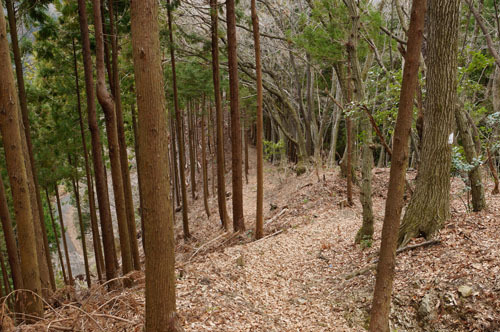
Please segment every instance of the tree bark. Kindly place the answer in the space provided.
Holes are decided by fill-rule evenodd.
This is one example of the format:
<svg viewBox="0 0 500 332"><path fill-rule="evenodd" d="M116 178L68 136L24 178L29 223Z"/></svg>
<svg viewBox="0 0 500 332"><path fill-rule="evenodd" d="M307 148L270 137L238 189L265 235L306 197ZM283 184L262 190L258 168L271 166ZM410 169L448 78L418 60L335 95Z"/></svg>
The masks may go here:
<svg viewBox="0 0 500 332"><path fill-rule="evenodd" d="M0 175L0 218L2 225L3 233L6 246L13 284L15 290L23 289L23 282L17 244L12 225L12 221L11 219L6 196L5 189L2 177ZM16 302L21 305L20 297L16 297Z"/></svg>
<svg viewBox="0 0 500 332"><path fill-rule="evenodd" d="M110 21L110 28L112 52L112 61L113 77L108 79L113 82L113 88L112 93L115 104L115 109L119 150L120 163L126 212L127 216L128 231L130 242L130 246L134 268L136 270L141 270L136 227L135 214L130 176L126 141L121 98L118 58L118 32L115 26L114 20L115 20L114 14L113 1L108 0L109 15Z"/></svg>
<svg viewBox="0 0 500 332"><path fill-rule="evenodd" d="M206 113L204 109L201 115L201 134L202 156L202 167L203 183L203 187L204 205L207 216L207 218L210 218L210 211L208 201L209 192L208 183L208 173L206 155L206 150L205 127L205 121ZM205 102L203 100L203 106L205 106Z"/></svg>
<svg viewBox="0 0 500 332"><path fill-rule="evenodd" d="M210 102L209 108L208 131L208 144L210 157L211 171L211 179L212 195L216 194L215 184L216 180L216 175L215 166L216 160L215 153L216 155L215 148L215 132L214 119L212 115L212 106Z"/></svg>
<svg viewBox="0 0 500 332"><path fill-rule="evenodd" d="M493 159L493 155L492 155L490 150L488 146L487 149L487 151L488 165L494 179L494 189L493 189L491 194L493 195L497 195L500 193L499 186L499 179L498 174L494 165Z"/></svg>
<svg viewBox="0 0 500 332"><path fill-rule="evenodd" d="M81 101L79 80L78 73L78 64L76 54L76 49L74 39L73 42L73 54L76 92L77 96L77 107L79 118L79 123L82 142L82 152L84 156L85 169L90 213L91 225L93 240L94 253L96 262L96 267L99 281L103 281L104 260L103 256L96 211L93 187L88 155L86 139L83 121L83 117L81 107Z"/></svg>
<svg viewBox="0 0 500 332"><path fill-rule="evenodd" d="M346 164L347 196L347 203L350 207L354 204L352 191L353 175L354 172L352 160L353 131L352 126L352 120L350 116L346 114L345 118L346 128L346 145L347 155ZM349 104L352 100L352 96L351 71L352 71L350 63L348 65L348 71L349 71L347 83L347 101Z"/></svg>
<svg viewBox="0 0 500 332"><path fill-rule="evenodd" d="M135 77L136 83L139 124L139 142L141 158L138 171L143 174L141 184L144 195L144 207L143 216L145 227L145 236L147 252L146 265L146 331L157 332L169 331L174 332L182 331L177 320L175 298L175 287L174 222L171 204L168 158L168 136L163 77L161 65L160 45L158 19L158 2L154 0L131 0L132 43Z"/></svg>
<svg viewBox="0 0 500 332"><path fill-rule="evenodd" d="M256 5L256 0L251 0L251 10L253 33L255 55L256 67L256 79L257 101L256 128L257 169L257 188L256 223L255 239L259 239L263 237L263 116L262 69L260 44L259 21Z"/></svg>
<svg viewBox="0 0 500 332"><path fill-rule="evenodd" d="M389 317L396 256L397 236L403 204L406 172L408 162L409 146L408 141L412 123L413 103L417 82L421 46L422 42L426 7L426 0L413 0L410 23L408 34L408 48L405 62L398 114L395 130L392 160L382 235L382 239L379 262L377 268L377 275L372 306L369 332L389 332Z"/></svg>
<svg viewBox="0 0 500 332"><path fill-rule="evenodd" d="M118 138L117 124L114 101L106 88L104 58L104 42L102 24L100 0L94 0L93 12L94 14L94 23L96 39L96 65L97 79L96 90L97 98L104 112L105 118L109 157L110 158L113 189L119 234L121 258L122 258L122 273L125 275L134 269L133 262L131 244L125 199L123 180L120 156L120 148Z"/></svg>
<svg viewBox="0 0 500 332"><path fill-rule="evenodd" d="M49 213L50 215L53 232L56 239L56 246L58 254L59 260L61 266L61 270L63 278L64 284L67 285L69 284L64 263L64 261L62 253L60 247L58 234L53 214L50 200L48 190L46 187L45 190L47 203L49 207Z"/></svg>
<svg viewBox="0 0 500 332"><path fill-rule="evenodd" d="M0 285L0 295L2 298L6 295L10 293L10 288L9 279L7 271L3 254L3 252L0 252L0 264L2 276L3 288L4 289L2 292L2 288Z"/></svg>
<svg viewBox="0 0 500 332"><path fill-rule="evenodd" d="M186 186L185 170L184 135L182 128L182 117L180 108L178 102L178 97L176 73L175 56L173 41L172 21L172 17L170 0L167 0L167 9L169 33L171 66L172 74L172 84L175 114L176 116L176 122L178 145L180 165L179 166L181 187L182 203L183 231L184 239L187 239L191 237L189 229L188 212L188 204Z"/></svg>
<svg viewBox="0 0 500 332"><path fill-rule="evenodd" d="M248 186L249 165L248 143L247 118L246 110L244 110L243 115L244 119L242 127L242 138L244 145L244 167L245 181Z"/></svg>
<svg viewBox="0 0 500 332"><path fill-rule="evenodd" d="M181 206L181 201L179 185L179 176L177 155L176 140L176 130L175 117L170 114L169 118L170 120L171 144L171 158L173 165L173 181L174 190L173 190L177 206Z"/></svg>
<svg viewBox="0 0 500 332"><path fill-rule="evenodd" d="M425 104L424 129L422 141L421 160L415 189L402 222L399 234L399 245L406 245L410 239L421 234L427 238L431 237L443 224L450 216L450 185L451 145L448 141L453 129L456 104L458 38L459 10L460 0L438 0L429 2L429 24L426 89L427 93Z"/></svg>
<svg viewBox="0 0 500 332"><path fill-rule="evenodd" d="M7 169L9 177L17 226L17 231L20 251L21 271L23 279L23 286L34 293L25 292L24 305L25 313L35 316L43 317L43 303L39 297L42 292L35 239L35 233L28 184L28 177L23 154L21 138L22 129L20 126L18 98L15 91L15 84L12 69L3 6L0 1L0 63L4 64L0 68L0 111L0 125Z"/></svg>
<svg viewBox="0 0 500 332"><path fill-rule="evenodd" d="M222 227L226 230L228 230L229 218L227 211L225 181L225 168L224 145L224 135L222 101L220 85L219 57L218 38L218 7L217 0L210 0L211 26L211 42L212 64L212 73L213 77L214 93L216 116L216 133L217 185L217 189L219 212Z"/></svg>
<svg viewBox="0 0 500 332"><path fill-rule="evenodd" d="M194 148L195 142L195 128L193 119L194 117L193 113L194 111L194 107L193 102L187 102L187 108L188 138L188 145L190 165L191 190L193 200L196 200L196 161Z"/></svg>
<svg viewBox="0 0 500 332"><path fill-rule="evenodd" d="M239 102L238 62L237 55L236 23L235 8L235 0L226 0L227 31L228 59L229 82L230 94L231 124L231 135L232 167L232 195L233 217L233 227L234 231L244 231L245 229L243 210L243 195L242 172L242 150Z"/></svg>
<svg viewBox="0 0 500 332"><path fill-rule="evenodd" d="M471 130L467 123L467 119L464 113L466 111L456 107L455 116L458 130L461 138L461 145L463 146L467 163L472 164L477 163L468 173L468 177L471 189L473 211L477 212L483 210L486 206L484 187L482 183L481 170L477 152L474 143Z"/></svg>
<svg viewBox="0 0 500 332"><path fill-rule="evenodd" d="M84 263L87 285L89 289L91 286L91 277L89 265L87 248L86 241L85 231L83 221L81 208L79 188L78 181L78 176L71 179L74 193L77 207L78 218L79 222L80 230L80 235L82 244L82 248L84 259ZM77 172L77 163L75 159L75 172Z"/></svg>
<svg viewBox="0 0 500 332"><path fill-rule="evenodd" d="M140 152L138 133L138 127L137 123L136 118L135 104L133 104L131 108L132 118L132 124L134 136L134 140L136 164L138 167L140 160L139 162L140 156ZM144 207L143 198L143 194L141 190L141 183L142 181L141 176L138 172L137 177L139 189L139 196L140 210L141 224L142 240L143 252L146 253L145 243L144 236L144 223L142 217L143 205Z"/></svg>
<svg viewBox="0 0 500 332"><path fill-rule="evenodd" d="M86 11L86 4L85 0L78 0L79 22L82 40L85 80L85 85L87 100L88 123L91 134L92 144L92 153L95 177L97 197L99 206L99 212L101 223L106 274L107 281L114 279L117 275L116 268L116 254L112 224L108 190L101 146L100 134L97 120L94 90L94 86L88 27Z"/></svg>
<svg viewBox="0 0 500 332"><path fill-rule="evenodd" d="M61 229L61 236L63 244L65 255L67 272L68 280L68 284L72 286L74 285L74 282L70 260L68 248L66 236L66 231L65 229L63 216L61 204L57 184L54 185L55 196L56 194L57 205L59 216L59 221Z"/></svg>
<svg viewBox="0 0 500 332"><path fill-rule="evenodd" d="M34 188L31 192L34 192L34 199L33 204L37 210L35 216L35 221L40 223L41 238L37 241L43 241L43 255L38 254L45 259L40 263L42 283L42 287L47 287L47 280L54 291L56 287L54 275L44 216L39 187L38 176L36 170L30 131L29 113L27 105L27 97L25 88L21 54L18 41L17 28L14 6L12 0L6 0L7 9L9 22L12 47L14 58L18 88L19 101L22 120L24 127L24 133L27 149L29 165L28 174L29 180L33 182ZM35 226L35 231L37 231L38 226Z"/></svg>

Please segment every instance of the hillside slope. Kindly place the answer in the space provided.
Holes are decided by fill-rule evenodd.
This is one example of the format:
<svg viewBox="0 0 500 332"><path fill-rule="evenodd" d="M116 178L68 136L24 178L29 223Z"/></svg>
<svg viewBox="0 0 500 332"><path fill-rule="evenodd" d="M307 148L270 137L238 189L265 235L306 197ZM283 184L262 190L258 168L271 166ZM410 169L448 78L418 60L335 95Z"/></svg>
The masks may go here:
<svg viewBox="0 0 500 332"><path fill-rule="evenodd" d="M376 223L374 243L364 243L364 249L354 245L354 237L361 222L361 208L358 200L353 208L344 207L345 182L336 171L320 170L320 177L314 171L297 178L291 173L266 163L265 174L265 230L267 237L259 241L252 241L252 229L254 225L255 193L255 161L251 160L249 183L244 190L247 232L240 234L224 233L219 227L215 195L210 197L211 219L206 218L201 197L191 204L190 217L194 240L186 243L182 240L181 215L177 214L176 228L177 240L177 308L187 331L363 331L368 321L375 276L374 263L379 246L389 169L374 169L374 208ZM498 252L500 245L500 197L488 197L489 210L478 214L466 214L461 192L463 185L457 180L453 180L453 218L437 236L438 243L405 251L398 256L397 274L395 282L391 323L399 331L496 331L500 329L500 286ZM141 331L144 317L144 278L141 271L130 276L135 280L133 288L107 293L102 286L76 292L68 289L59 292L53 305L58 307L47 311L47 318L37 326L23 327L23 331L39 331L49 325L85 331ZM425 241L419 238L413 244Z"/></svg>

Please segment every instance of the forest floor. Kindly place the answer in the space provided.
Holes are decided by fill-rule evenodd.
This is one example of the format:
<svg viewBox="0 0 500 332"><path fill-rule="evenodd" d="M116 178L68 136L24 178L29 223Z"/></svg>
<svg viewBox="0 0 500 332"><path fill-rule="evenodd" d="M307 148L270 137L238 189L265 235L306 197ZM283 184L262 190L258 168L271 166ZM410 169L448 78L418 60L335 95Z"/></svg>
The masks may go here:
<svg viewBox="0 0 500 332"><path fill-rule="evenodd" d="M364 331L368 323L375 277L374 265L379 247L389 173L389 169L373 169L373 207L375 218L375 234L373 242L365 242L362 246L354 244L354 237L361 223L361 206L357 198L354 207L345 207L345 181L336 170L321 169L318 176L315 169L297 178L291 170L265 164L265 238L256 242L252 238L255 216L256 185L254 151L251 150L249 182L244 187L245 220L248 231L238 234L226 233L220 228L216 197L212 192L209 201L211 217L207 219L201 194L190 206L190 223L193 239L187 242L182 241L181 213L176 214L177 309L186 331ZM488 209L480 213L467 213L464 202L463 185L459 179L454 179L452 186L452 218L436 236L437 243L404 251L398 255L392 303L391 324L394 331L500 331L500 266L498 255L500 244L500 196L490 196L491 186L487 186ZM144 276L141 271L129 275L135 281L133 287L108 292L101 286L75 291L67 288L59 291L51 301L44 320L35 325L19 327L23 331L142 331L144 318ZM231 216L231 197L228 197L228 212ZM418 238L411 245L426 241ZM409 178L413 178L416 172L409 172ZM226 183L230 187L229 174Z"/></svg>

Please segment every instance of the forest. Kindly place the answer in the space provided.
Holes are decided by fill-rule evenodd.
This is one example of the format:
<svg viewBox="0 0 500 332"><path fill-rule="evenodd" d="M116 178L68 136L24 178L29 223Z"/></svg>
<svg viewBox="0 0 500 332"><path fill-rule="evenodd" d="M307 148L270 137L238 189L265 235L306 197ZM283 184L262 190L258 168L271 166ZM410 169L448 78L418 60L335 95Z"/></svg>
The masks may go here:
<svg viewBox="0 0 500 332"><path fill-rule="evenodd" d="M0 331L135 331L158 332L207 331L359 331L382 332L409 331L500 331L500 3L495 0L0 0Z"/></svg>

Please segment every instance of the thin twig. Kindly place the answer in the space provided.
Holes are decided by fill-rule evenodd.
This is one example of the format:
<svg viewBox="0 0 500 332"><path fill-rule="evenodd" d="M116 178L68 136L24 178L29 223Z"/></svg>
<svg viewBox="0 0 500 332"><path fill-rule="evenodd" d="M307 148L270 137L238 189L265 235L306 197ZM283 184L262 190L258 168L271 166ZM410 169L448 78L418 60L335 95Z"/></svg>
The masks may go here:
<svg viewBox="0 0 500 332"><path fill-rule="evenodd" d="M201 250L202 249L210 244L214 242L225 235L229 234L229 232L224 232L226 233L223 233L211 240L205 243L196 249L194 253L192 254L186 262L185 264L189 263Z"/></svg>
<svg viewBox="0 0 500 332"><path fill-rule="evenodd" d="M367 266L344 275L343 277L346 281L360 275L364 274L376 268L379 259L377 258L376 260L372 262ZM419 244L411 245L400 248L396 250L396 255L403 252L415 249L421 247L428 246L441 243L441 241L437 239L433 239Z"/></svg>

